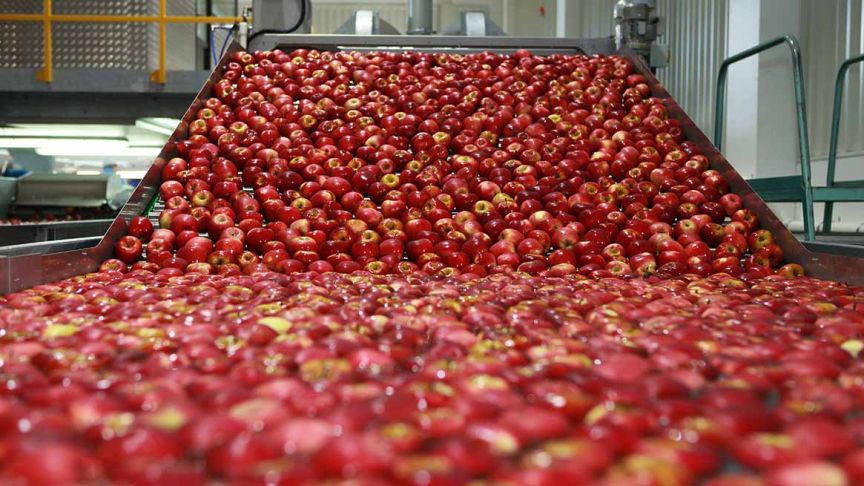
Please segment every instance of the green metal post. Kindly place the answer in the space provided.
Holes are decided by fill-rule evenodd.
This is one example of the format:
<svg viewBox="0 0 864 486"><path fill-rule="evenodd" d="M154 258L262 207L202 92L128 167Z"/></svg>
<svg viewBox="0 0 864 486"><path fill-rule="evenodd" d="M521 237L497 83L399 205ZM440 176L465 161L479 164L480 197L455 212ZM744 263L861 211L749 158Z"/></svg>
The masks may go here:
<svg viewBox="0 0 864 486"><path fill-rule="evenodd" d="M826 187L832 187L835 182L835 176L837 152L839 137L839 131L842 112L842 101L845 84L846 74L852 65L864 61L864 54L850 58L841 63L836 79L829 147ZM823 230L830 233L832 223L834 202L826 202L824 211L823 222Z"/></svg>
<svg viewBox="0 0 864 486"><path fill-rule="evenodd" d="M793 35L785 35L763 43L741 52L724 60L721 64L718 76L715 110L715 145L720 151L723 140L723 122L725 118L725 107L726 89L728 69L730 65L784 43L789 46L793 64L793 79L796 103L796 109L798 133L799 154L802 168L802 187L804 195L803 208L803 214L805 230L805 240L810 241L815 240L815 229L811 175L809 138L807 125L804 88L804 78L799 43Z"/></svg>

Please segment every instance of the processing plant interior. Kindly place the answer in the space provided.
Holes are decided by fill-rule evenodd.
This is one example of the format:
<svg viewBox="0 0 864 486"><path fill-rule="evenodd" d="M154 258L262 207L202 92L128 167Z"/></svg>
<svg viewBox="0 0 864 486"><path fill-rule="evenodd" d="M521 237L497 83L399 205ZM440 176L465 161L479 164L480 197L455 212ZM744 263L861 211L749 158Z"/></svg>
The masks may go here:
<svg viewBox="0 0 864 486"><path fill-rule="evenodd" d="M864 78L864 2L860 0L393 0L369 2L342 0L9 0L0 4L0 485L357 485L840 486L864 484Z"/></svg>

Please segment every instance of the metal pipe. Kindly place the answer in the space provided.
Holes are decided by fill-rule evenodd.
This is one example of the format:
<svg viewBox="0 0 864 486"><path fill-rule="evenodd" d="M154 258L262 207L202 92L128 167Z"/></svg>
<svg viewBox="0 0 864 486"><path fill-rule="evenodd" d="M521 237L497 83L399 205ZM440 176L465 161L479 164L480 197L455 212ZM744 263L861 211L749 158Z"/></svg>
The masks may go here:
<svg viewBox="0 0 864 486"><path fill-rule="evenodd" d="M151 80L156 83L161 84L166 84L166 58L167 30L165 20L167 16L167 0L159 0L159 49L158 70L152 73L151 74Z"/></svg>
<svg viewBox="0 0 864 486"><path fill-rule="evenodd" d="M53 53L52 0L43 0L43 66L37 74L37 78L45 83L49 83L53 82Z"/></svg>
<svg viewBox="0 0 864 486"><path fill-rule="evenodd" d="M429 35L433 33L432 27L433 23L433 4L432 0L408 0L407 8L408 14L408 19L407 34L412 35Z"/></svg>
<svg viewBox="0 0 864 486"><path fill-rule="evenodd" d="M813 198L810 161L810 150L806 114L804 87L804 78L799 43L793 35L784 35L758 45L727 58L721 64L718 76L715 110L715 128L714 145L721 151L723 138L723 123L725 116L725 104L728 69L730 65L781 44L785 44L789 47L793 64L793 80L796 104L796 112L799 143L799 155L801 162L802 181L804 196L803 216L805 227L805 240L810 241L815 240L815 226L813 208Z"/></svg>
<svg viewBox="0 0 864 486"><path fill-rule="evenodd" d="M826 187L832 187L835 182L835 174L840 125L842 113L842 101L846 75L852 65L864 61L864 54L847 59L841 65L838 71L835 83L835 88L828 158ZM826 202L823 217L823 227L825 232L831 232L833 213L833 202Z"/></svg>

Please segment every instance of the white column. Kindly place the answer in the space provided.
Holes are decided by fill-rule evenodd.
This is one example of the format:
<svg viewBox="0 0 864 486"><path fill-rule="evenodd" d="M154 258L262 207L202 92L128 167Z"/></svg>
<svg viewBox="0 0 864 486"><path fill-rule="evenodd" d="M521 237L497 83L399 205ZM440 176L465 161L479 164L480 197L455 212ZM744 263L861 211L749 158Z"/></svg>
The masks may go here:
<svg viewBox="0 0 864 486"><path fill-rule="evenodd" d="M556 27L555 36L559 38L567 37L566 36L567 4L567 0L556 0Z"/></svg>
<svg viewBox="0 0 864 486"><path fill-rule="evenodd" d="M758 111L759 85L759 63L755 57L737 63L730 67L728 72L724 145L721 149L728 159L744 178L753 178L757 173L756 163L758 157L759 135ZM733 55L759 43L760 7L760 0L730 0L728 6L727 56Z"/></svg>
<svg viewBox="0 0 864 486"><path fill-rule="evenodd" d="M758 177L786 176L800 173L796 112L791 57L787 46L782 45L765 52L759 58L759 78L758 123L764 129L759 132L758 147L758 165L756 173ZM785 34L792 34L800 39L801 31L801 0L764 0L760 3L761 9L759 32L760 43ZM782 221L787 223L802 221L802 205L798 203L772 203L771 207ZM793 224L793 229L797 229L797 224Z"/></svg>

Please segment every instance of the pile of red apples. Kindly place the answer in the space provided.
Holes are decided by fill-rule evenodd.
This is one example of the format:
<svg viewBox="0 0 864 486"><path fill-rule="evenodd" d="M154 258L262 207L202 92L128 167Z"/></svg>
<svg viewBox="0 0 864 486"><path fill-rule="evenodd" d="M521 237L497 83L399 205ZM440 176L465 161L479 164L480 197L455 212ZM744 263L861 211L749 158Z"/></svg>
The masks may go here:
<svg viewBox="0 0 864 486"><path fill-rule="evenodd" d="M784 264L782 250L684 133L630 62L618 56L392 52L235 52L168 161L161 161L160 212L133 220L100 271L0 297L0 484L134 484L571 485L842 486L864 482L864 366L858 364L864 345L864 290L804 276L800 265Z"/></svg>
<svg viewBox="0 0 864 486"><path fill-rule="evenodd" d="M755 277L771 274L783 261L782 251L715 169L682 132L627 59L614 56L534 56L522 50L511 56L483 53L464 55L408 52L362 53L301 51L236 53L188 127L189 137L176 143L177 156L162 166L160 194L166 208L158 216L158 231L142 218L131 222L129 236L117 244L117 257L132 265L146 255L147 268L235 275L267 270L288 273L305 271L351 273L362 269L376 274L408 274L419 269L429 274L482 276L516 271L536 275L637 276L727 273ZM798 266L784 269L784 273L800 273Z"/></svg>

